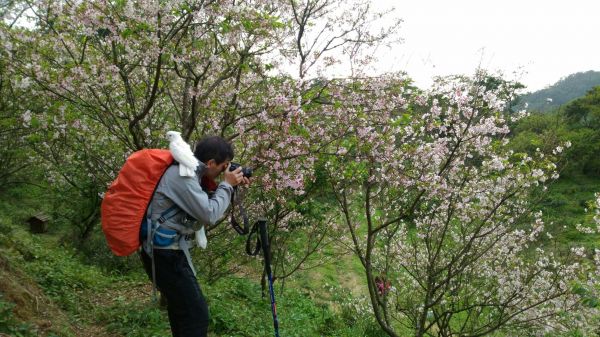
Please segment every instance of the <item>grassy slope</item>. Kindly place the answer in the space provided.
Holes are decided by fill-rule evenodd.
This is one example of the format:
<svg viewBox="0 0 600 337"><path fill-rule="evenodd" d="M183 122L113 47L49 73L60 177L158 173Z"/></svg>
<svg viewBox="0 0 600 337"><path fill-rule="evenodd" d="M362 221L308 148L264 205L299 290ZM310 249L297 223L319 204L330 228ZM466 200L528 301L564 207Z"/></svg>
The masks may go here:
<svg viewBox="0 0 600 337"><path fill-rule="evenodd" d="M110 273L111 265L101 268L85 259L73 249L59 241L64 237L59 228L51 227L49 234L31 235L26 229L24 221L28 216L45 207L44 194L27 188L0 195L0 293L0 332L11 332L15 335L32 336L164 336L169 334L166 314L151 302L151 287L135 261L130 261L134 267L127 273L121 275ZM288 336L378 336L373 324L358 321L351 309L351 299L367 295L363 285L364 271L356 257L349 255L310 270L301 272L288 282L284 294L278 293L281 332ZM211 307L211 336L258 336L272 334L272 329L268 298L260 298L260 286L256 281L239 278L228 278L211 286L200 280ZM575 229L575 224L586 222L585 205L600 188L600 180L582 176L562 178L553 185L540 205L544 211L550 229L559 245L597 245L599 237L579 234Z"/></svg>
<svg viewBox="0 0 600 337"><path fill-rule="evenodd" d="M0 256L0 304L3 327L0 331L5 333L18 334L30 336L75 335L76 328L69 323L66 315L48 298L31 278L13 265L13 263L5 256ZM5 251L1 253L4 255Z"/></svg>
<svg viewBox="0 0 600 337"><path fill-rule="evenodd" d="M40 210L50 213L43 192L29 189L20 189L0 195L0 265L0 333L10 333L15 336L145 336L170 336L166 312L151 301L151 286L136 259L124 260L101 254L91 260L64 240L66 236L58 221L51 222L49 233L34 235L27 230L25 219ZM377 329L372 320L359 317L347 306L343 312L331 309L330 303L347 298L320 288L312 292L304 291L317 285L321 275L335 283L340 272L339 266L328 265L308 278L306 288L287 286L283 294L278 291L277 296L281 335L289 336L377 336ZM273 331L269 299L261 297L260 284L255 280L231 277L210 285L201 278L200 283L207 298L211 312L211 336L270 336ZM91 247L103 246L103 238L98 229L93 240L99 241ZM309 295L323 296L321 301ZM117 269L126 272L115 273Z"/></svg>
<svg viewBox="0 0 600 337"><path fill-rule="evenodd" d="M590 248L597 247L600 242L600 236L584 234L580 232L575 228L576 224L591 224L589 214L585 212L589 202L594 199L594 194L600 192L600 178L589 177L582 175L562 177L549 187L548 193L540 205L545 215L545 219L548 225L549 230L556 238L555 242L562 247L573 245L582 245Z"/></svg>
<svg viewBox="0 0 600 337"><path fill-rule="evenodd" d="M8 195L3 195L0 205L0 266L0 290L4 304L11 308L3 314L10 319L4 327L4 332L26 336L110 336L103 329L72 317L60 305L38 282L53 275L52 271L36 270L28 267L35 265L41 265L50 266L60 252L49 260L47 255L39 248L51 242L51 235L31 236L25 229L25 219L38 208L28 202L15 203L21 195L15 193ZM54 295L59 296L59 288L54 288Z"/></svg>

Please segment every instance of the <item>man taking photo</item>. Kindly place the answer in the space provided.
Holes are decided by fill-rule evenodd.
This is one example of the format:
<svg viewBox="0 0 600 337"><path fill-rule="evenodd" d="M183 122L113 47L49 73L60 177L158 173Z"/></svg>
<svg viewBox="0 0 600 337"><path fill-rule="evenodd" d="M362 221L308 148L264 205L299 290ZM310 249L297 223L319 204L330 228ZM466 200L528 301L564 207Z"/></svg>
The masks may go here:
<svg viewBox="0 0 600 337"><path fill-rule="evenodd" d="M156 285L167 300L167 308L170 326L174 337L207 337L209 318L208 307L198 283L188 250L193 245L194 233L204 225L208 226L213 225L223 217L230 204L235 185L249 184L249 179L243 175L241 166L231 172L228 167L235 154L232 147L223 137L211 136L198 141L193 154L200 163L195 177L180 176L177 164L170 166L164 174L157 186L148 209L148 221L159 222L161 227L171 229L178 239L166 246L159 246L143 241L141 255L145 270L151 279L155 279ZM223 176L214 193L209 196L200 185L202 178L213 181L223 173Z"/></svg>

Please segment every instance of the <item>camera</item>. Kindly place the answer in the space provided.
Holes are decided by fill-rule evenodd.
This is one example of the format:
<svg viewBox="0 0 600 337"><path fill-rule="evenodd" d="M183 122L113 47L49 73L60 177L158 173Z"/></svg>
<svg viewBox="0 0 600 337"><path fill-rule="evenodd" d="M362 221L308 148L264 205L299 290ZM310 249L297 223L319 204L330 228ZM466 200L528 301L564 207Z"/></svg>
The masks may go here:
<svg viewBox="0 0 600 337"><path fill-rule="evenodd" d="M244 177L249 178L252 176L252 169L247 167L242 167L241 173L242 172ZM230 165L229 170L232 171L236 170L237 168L241 166L239 163L231 162Z"/></svg>

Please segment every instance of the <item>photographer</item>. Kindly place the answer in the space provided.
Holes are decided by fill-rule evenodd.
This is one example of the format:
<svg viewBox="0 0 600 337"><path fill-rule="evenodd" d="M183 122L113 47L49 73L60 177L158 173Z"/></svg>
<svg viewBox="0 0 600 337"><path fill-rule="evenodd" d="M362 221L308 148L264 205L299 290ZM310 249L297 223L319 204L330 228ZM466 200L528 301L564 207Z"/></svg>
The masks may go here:
<svg viewBox="0 0 600 337"><path fill-rule="evenodd" d="M196 177L181 177L177 165L169 167L159 182L149 207L149 215L153 221L159 221L167 227L176 228L184 226L192 233L203 225L214 225L224 214L229 206L235 185L249 184L249 179L243 175L241 166L231 172L228 167L234 156L233 147L221 137L213 136L204 138L198 142L193 154L200 162ZM154 247L151 252L144 244L140 254L148 277L153 278L152 260L150 254L154 254L154 273L157 287L166 298L169 321L173 336L178 337L207 336L209 318L208 307L196 278L187 248L192 246L193 235L182 235L182 239L166 247ZM202 178L212 181L216 178L223 173L223 179L218 185L215 192L209 197L199 184ZM176 213L167 219L163 216L164 212L174 208ZM189 221L190 217L198 221Z"/></svg>

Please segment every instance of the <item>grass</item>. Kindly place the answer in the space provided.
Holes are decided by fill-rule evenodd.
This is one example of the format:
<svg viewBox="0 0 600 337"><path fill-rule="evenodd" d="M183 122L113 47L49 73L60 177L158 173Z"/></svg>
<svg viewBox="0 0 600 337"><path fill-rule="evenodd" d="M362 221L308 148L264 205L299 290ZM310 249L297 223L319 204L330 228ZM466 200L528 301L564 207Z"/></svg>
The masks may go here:
<svg viewBox="0 0 600 337"><path fill-rule="evenodd" d="M31 187L0 192L0 332L15 336L161 336L170 335L166 313L151 301L151 286L135 256L127 259L113 257L106 248L102 234L98 227L85 246L76 247L67 240L71 227L60 221L53 221L47 234L31 235L24 221L39 210L50 213L48 199L43 190ZM358 259L353 255L333 256L339 247L329 246L323 251L334 259L311 270L301 271L287 281L283 294L278 287L277 298L281 336L382 336L381 331L367 310L357 309L366 300L367 292L364 286L364 270ZM209 303L211 317L210 336L270 336L273 331L269 298L261 296L260 283L256 280L231 275L211 284L201 279L200 283ZM540 205L548 222L548 228L560 245L576 245L597 246L599 235L585 235L575 230L575 225L590 220L584 209L587 204L600 189L600 179L580 176L562 178L552 185Z"/></svg>
<svg viewBox="0 0 600 337"><path fill-rule="evenodd" d="M50 211L44 208L47 200L41 191L22 188L0 194L0 285L0 332L15 336L63 336L67 337L100 336L170 336L166 312L151 300L151 285L135 257L128 259L114 258L107 253L99 227L84 248L66 240L72 228L53 218L48 233L34 235L29 232L25 220L39 210ZM352 296L344 286L355 287L358 282L350 278L338 280L340 265L329 264L305 274L304 288L287 286L283 293L276 292L281 336L379 336L378 327L371 317L359 314L347 302ZM212 284L201 279L200 283L209 304L211 317L210 336L270 336L273 330L269 297L262 298L258 280L230 276ZM342 268L355 268L357 261L347 258ZM315 292L324 295L319 302L306 290L318 288ZM336 286L331 290L323 289L319 280Z"/></svg>
<svg viewBox="0 0 600 337"><path fill-rule="evenodd" d="M600 177L598 178L581 175L562 177L550 186L547 194L540 204L540 207L544 213L544 218L547 224L547 229L555 236L557 244L561 247L565 247L573 245L579 245L588 248L592 248L597 247L600 242L600 235L592 235L582 233L576 229L576 224L591 225L591 219L589 216L589 210L586 214L586 208L589 208L589 202L594 199L594 194L600 192Z"/></svg>

